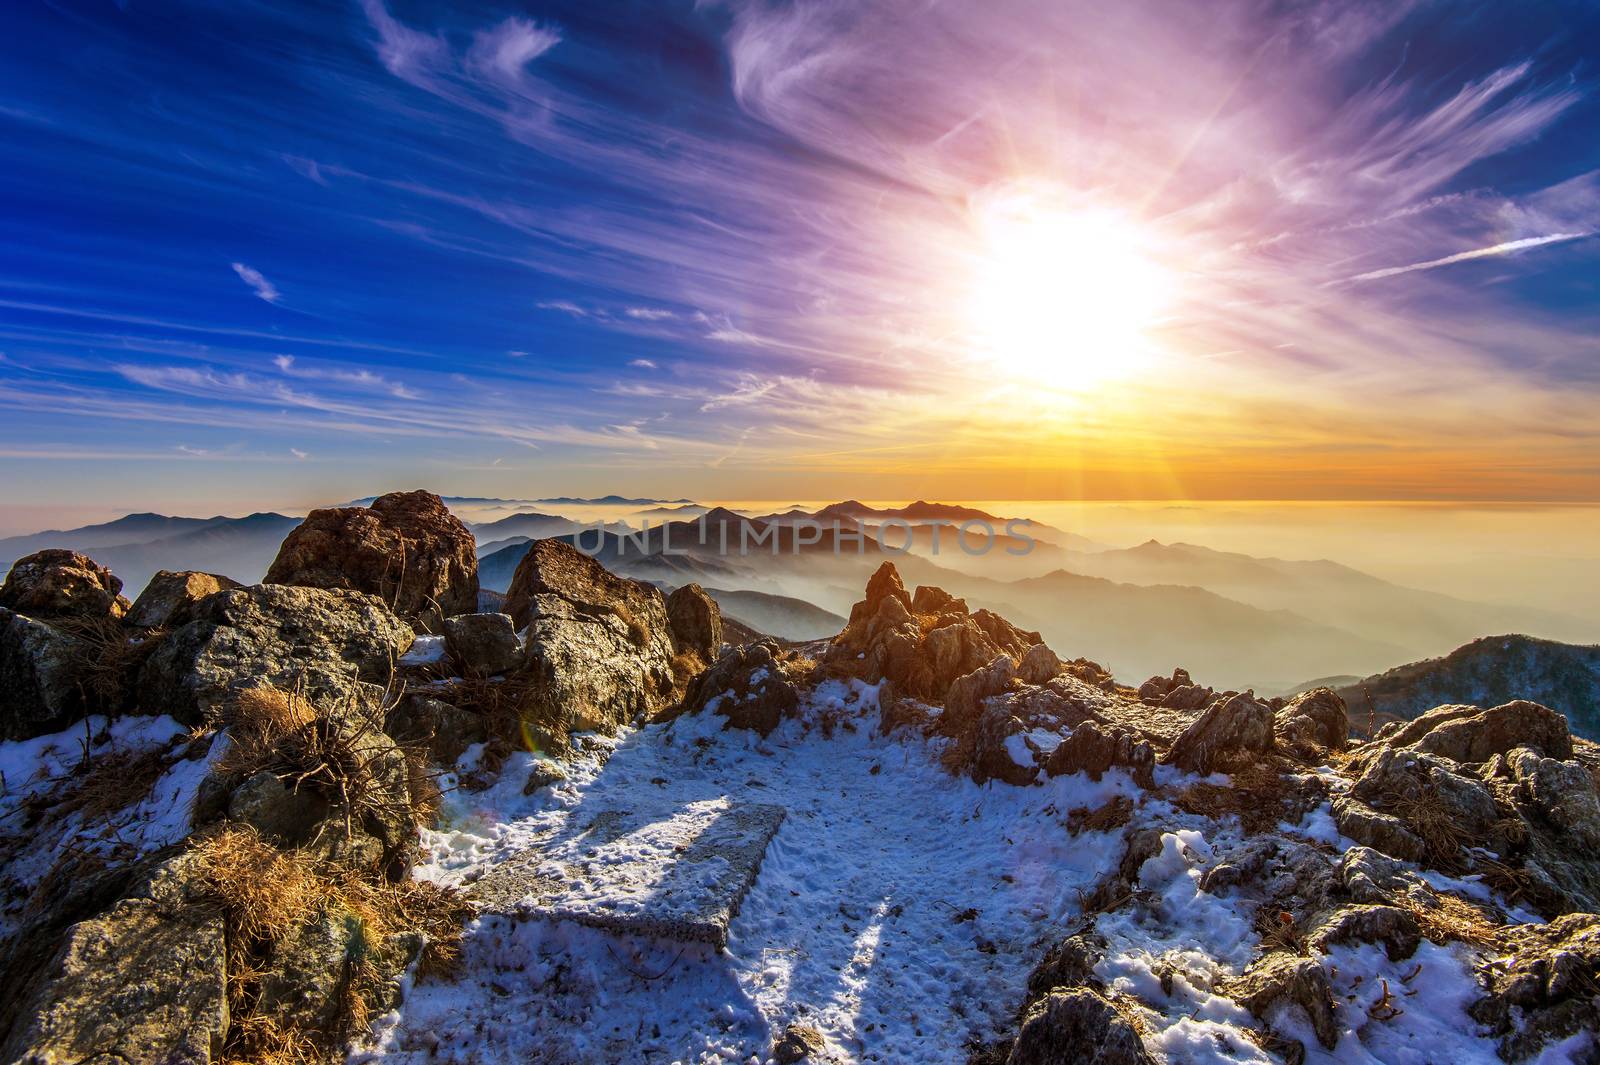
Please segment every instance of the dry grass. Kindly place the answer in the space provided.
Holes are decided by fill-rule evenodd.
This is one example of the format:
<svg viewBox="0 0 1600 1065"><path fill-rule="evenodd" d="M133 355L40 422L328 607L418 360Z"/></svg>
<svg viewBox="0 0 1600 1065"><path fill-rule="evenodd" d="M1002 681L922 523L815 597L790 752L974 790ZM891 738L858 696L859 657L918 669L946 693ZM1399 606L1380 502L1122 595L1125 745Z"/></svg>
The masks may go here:
<svg viewBox="0 0 1600 1065"><path fill-rule="evenodd" d="M1431 790L1423 789L1415 796L1399 798L1384 804L1383 808L1401 819L1423 842L1427 850L1429 864L1445 872L1460 871L1464 868L1465 849L1477 842L1462 827L1456 814Z"/></svg>
<svg viewBox="0 0 1600 1065"><path fill-rule="evenodd" d="M348 830L368 815L393 813L400 802L376 780L372 765L389 754L388 744L371 742L380 732L385 709L364 707L352 702L336 718L322 715L301 694L267 686L240 691L224 715L232 742L216 763L217 773L242 779L263 771L272 771L292 789L311 788L326 797L343 815ZM438 788L421 787L403 799L410 815L421 824L429 823L437 809ZM422 781L427 766L412 761L419 756L405 750L409 780Z"/></svg>
<svg viewBox="0 0 1600 1065"><path fill-rule="evenodd" d="M447 974L459 963L460 937L471 908L458 893L423 882L390 883L361 877L339 866L320 866L303 851L277 849L248 827L231 826L202 839L195 848L207 885L223 909L228 933L228 993L233 1019L223 1060L283 1065L325 1060L337 1055L350 1036L368 1028L376 1003L373 990L396 974L385 974L375 961L384 944L400 933L418 933L423 943L418 975ZM338 1021L331 1032L299 1030L288 1019L256 1011L263 966L269 963L274 948L305 924L331 912L352 915L357 935L347 957L336 1009Z"/></svg>
<svg viewBox="0 0 1600 1065"><path fill-rule="evenodd" d="M670 665L676 691L682 691L707 667L696 653L685 651L676 653L671 660Z"/></svg>
<svg viewBox="0 0 1600 1065"><path fill-rule="evenodd" d="M1475 947L1496 946L1502 938L1502 927L1481 908L1456 896L1436 893L1430 901L1431 905L1425 906L1414 900L1408 900L1401 904L1414 915L1425 939L1441 945L1453 942L1462 942Z"/></svg>
<svg viewBox="0 0 1600 1065"><path fill-rule="evenodd" d="M1229 816L1237 817L1246 831L1252 833L1270 831L1281 821L1297 822L1311 804L1296 782L1286 771L1291 767L1273 755L1249 755L1222 769L1230 778L1230 784L1218 785L1202 782L1191 785L1174 796L1175 805L1187 812L1220 820Z"/></svg>
<svg viewBox="0 0 1600 1065"><path fill-rule="evenodd" d="M629 640L637 647L641 649L647 647L650 641L650 632L646 625L634 615L626 605L621 603L615 603L610 606L611 613L620 620L626 628Z"/></svg>
<svg viewBox="0 0 1600 1065"><path fill-rule="evenodd" d="M131 681L139 668L159 644L164 633L161 629L149 630L136 644L120 619L107 616L95 618L65 618L52 620L51 626L77 639L82 646L81 660L84 667L77 683L90 707L98 709L117 709L124 700Z"/></svg>
<svg viewBox="0 0 1600 1065"><path fill-rule="evenodd" d="M478 773L463 784L470 787L473 781L491 782L506 758L516 751L547 754L558 758L570 754L566 711L550 693L548 683L523 672L495 680L473 677L454 680L434 694L443 701L474 714L484 725L486 738Z"/></svg>
<svg viewBox="0 0 1600 1065"><path fill-rule="evenodd" d="M1091 810L1086 807L1076 808L1068 812L1067 828L1074 837L1084 832L1108 832L1122 827L1130 821L1134 810L1134 801L1124 796L1116 796L1101 807Z"/></svg>
<svg viewBox="0 0 1600 1065"><path fill-rule="evenodd" d="M1254 923L1259 936L1262 953L1287 952L1308 957L1310 953L1305 934L1292 913L1263 905L1255 914Z"/></svg>

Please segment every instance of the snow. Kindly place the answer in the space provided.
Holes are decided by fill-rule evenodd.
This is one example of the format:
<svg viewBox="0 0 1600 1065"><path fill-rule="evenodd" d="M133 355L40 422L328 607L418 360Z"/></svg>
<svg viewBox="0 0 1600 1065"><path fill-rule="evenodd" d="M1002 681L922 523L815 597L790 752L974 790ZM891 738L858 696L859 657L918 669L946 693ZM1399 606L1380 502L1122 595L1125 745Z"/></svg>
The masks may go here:
<svg viewBox="0 0 1600 1065"><path fill-rule="evenodd" d="M527 798L520 791L530 756L509 760L498 784L479 795L449 792L444 828L424 834L425 859L417 874L446 883L471 884L491 864L550 833L580 805L601 809L641 803L675 808L713 800L784 805L789 811L731 928L727 950L618 935L562 922L486 917L473 924L465 944L466 972L456 983L424 983L380 1026L372 1052L430 1061L764 1061L776 1032L795 1019L819 1029L835 1055L846 1061L964 1062L971 1039L993 1039L1009 1024L1032 965L1078 916L1078 898L1121 856L1120 832L1069 835L1065 811L1141 793L1125 775L1055 778L1040 787L981 786L951 776L937 765L936 750L918 737L877 733L877 688L856 682L828 682L766 740L707 712L627 733L613 742L591 737L589 756L569 769L570 779Z"/></svg>
<svg viewBox="0 0 1600 1065"><path fill-rule="evenodd" d="M418 666L438 663L444 660L446 652L445 637L441 635L418 635L411 646L399 659L400 664L406 666Z"/></svg>

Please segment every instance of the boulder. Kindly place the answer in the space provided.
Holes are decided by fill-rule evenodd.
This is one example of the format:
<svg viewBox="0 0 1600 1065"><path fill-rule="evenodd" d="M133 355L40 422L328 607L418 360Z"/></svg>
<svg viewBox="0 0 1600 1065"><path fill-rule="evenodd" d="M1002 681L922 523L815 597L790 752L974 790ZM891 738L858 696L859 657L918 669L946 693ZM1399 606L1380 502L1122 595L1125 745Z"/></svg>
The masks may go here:
<svg viewBox="0 0 1600 1065"><path fill-rule="evenodd" d="M1133 1026L1098 991L1083 988L1054 991L1037 1000L1027 1009L1005 1065L1059 1065L1068 1061L1080 1065L1152 1065L1153 1060Z"/></svg>
<svg viewBox="0 0 1600 1065"><path fill-rule="evenodd" d="M190 859L186 856L168 861L146 887L115 903L108 911L70 927L61 948L30 989L25 1001L16 1004L19 1022L0 1051L0 1060L44 1065L55 1062L116 1062L120 1065L203 1065L219 1058L229 1021L225 965L226 947L223 917L215 908L193 904L185 887Z"/></svg>
<svg viewBox="0 0 1600 1065"><path fill-rule="evenodd" d="M970 731L983 713L985 699L1006 692L1016 678L1016 662L1008 655L998 655L985 665L952 681L945 695L945 709L940 721L940 731L947 735L959 735Z"/></svg>
<svg viewBox="0 0 1600 1065"><path fill-rule="evenodd" d="M900 694L921 700L941 700L954 682L993 661L998 655L1008 655L1016 666L1040 640L1038 633L1024 632L986 609L968 614L965 603L936 588L919 588L915 596L908 596L893 563L884 562L869 580L865 598L853 606L847 627L830 644L824 659L831 667L871 682L888 679ZM1042 672L1049 664L1042 653L1035 653L1033 672Z"/></svg>
<svg viewBox="0 0 1600 1065"><path fill-rule="evenodd" d="M248 778L233 791L228 800L226 812L230 820L251 826L261 835L279 846L295 846L308 842L329 812L329 802L309 787L294 788L270 770L263 770Z"/></svg>
<svg viewBox="0 0 1600 1065"><path fill-rule="evenodd" d="M515 624L526 628L526 671L543 683L545 703L575 730L610 730L636 718L651 716L676 702L679 692L671 665L675 653L663 594L654 587L613 575L596 561L562 540L535 540L516 570L507 595L506 609Z"/></svg>
<svg viewBox="0 0 1600 1065"><path fill-rule="evenodd" d="M22 739L55 732L91 711L93 702L88 683L93 664L91 644L42 622L0 607L0 740Z"/></svg>
<svg viewBox="0 0 1600 1065"><path fill-rule="evenodd" d="M666 608L674 646L679 654L692 654L703 666L714 662L720 654L723 638L721 613L717 603L695 582L675 589L666 599Z"/></svg>
<svg viewBox="0 0 1600 1065"><path fill-rule="evenodd" d="M1348 738L1349 726L1346 706L1342 698L1330 688L1322 687L1297 694L1274 713L1274 730L1279 746L1304 757L1315 757L1322 752L1343 750Z"/></svg>
<svg viewBox="0 0 1600 1065"><path fill-rule="evenodd" d="M453 766L470 745L488 740L484 719L479 715L420 692L410 692L401 698L388 715L384 731L400 743L425 747L433 764L445 767Z"/></svg>
<svg viewBox="0 0 1600 1065"><path fill-rule="evenodd" d="M396 659L411 645L414 632L374 596L359 592L267 584L218 592L192 607L192 620L169 633L145 662L138 681L142 707L148 713L167 713L187 724L198 724L238 686L268 683L286 690L299 689L316 704L330 706L358 698L360 681L389 682Z"/></svg>
<svg viewBox="0 0 1600 1065"><path fill-rule="evenodd" d="M217 592L242 587L239 583L224 576L196 571L176 571L160 570L151 579L127 613L125 620L130 627L145 629L170 626L186 621L188 612L203 599Z"/></svg>
<svg viewBox="0 0 1600 1065"><path fill-rule="evenodd" d="M1231 755L1242 753L1263 753L1274 748L1274 712L1271 706L1257 700L1248 693L1239 693L1211 705L1177 737L1163 761L1193 772L1207 774L1223 766Z"/></svg>
<svg viewBox="0 0 1600 1065"><path fill-rule="evenodd" d="M1335 1013L1335 1000L1327 973L1318 960L1287 953L1279 952L1263 956L1250 965L1241 977L1227 986L1226 992L1260 1020L1267 1021L1274 1010L1281 1005L1299 1006L1306 1014L1320 1044L1327 1050L1333 1050L1339 1041L1339 1028Z"/></svg>
<svg viewBox="0 0 1600 1065"><path fill-rule="evenodd" d="M119 595L123 583L105 567L74 551L62 549L46 549L34 553L15 562L0 589L0 607L38 619L76 619L91 620L122 617L128 609L127 600Z"/></svg>
<svg viewBox="0 0 1600 1065"><path fill-rule="evenodd" d="M490 676L510 672L522 664L523 646L510 616L503 613L474 613L453 616L444 620L443 625L447 651L457 664L468 674Z"/></svg>
<svg viewBox="0 0 1600 1065"><path fill-rule="evenodd" d="M1075 934L1060 941L1051 947L1030 973L1026 989L1030 998L1037 998L1055 990L1088 987L1099 988L1101 983L1093 970L1104 957L1108 944L1103 936L1093 930Z"/></svg>
<svg viewBox="0 0 1600 1065"><path fill-rule="evenodd" d="M1026 725L1005 705L990 705L981 711L973 734L974 748L970 776L976 784L996 780L1016 786L1031 784L1038 776L1037 756L1025 739ZM1027 759L1026 765L1018 758Z"/></svg>
<svg viewBox="0 0 1600 1065"><path fill-rule="evenodd" d="M1063 664L1057 655L1045 644L1039 642L1028 649L1018 666L1017 674L1026 684L1042 685L1062 672Z"/></svg>
<svg viewBox="0 0 1600 1065"><path fill-rule="evenodd" d="M315 510L286 537L265 578L265 583L314 588L352 590L376 595L398 615L432 626L431 620L478 610L478 571L475 539L465 525L448 510L441 498L425 490L381 495L367 508L348 507Z"/></svg>
<svg viewBox="0 0 1600 1065"><path fill-rule="evenodd" d="M1148 742L1113 724L1086 721L1073 728L1049 756L1044 766L1050 777L1082 772L1097 782L1112 767L1126 768L1144 786L1150 785L1156 760L1155 751Z"/></svg>
<svg viewBox="0 0 1600 1065"><path fill-rule="evenodd" d="M1397 731L1384 737L1384 741L1392 748L1408 748L1448 758L1459 763L1483 763L1496 754L1505 754L1517 747L1531 748L1543 756L1562 760L1571 759L1573 751L1572 740L1565 717L1541 704L1519 700L1485 710L1474 706L1453 705L1438 707L1401 726Z"/></svg>

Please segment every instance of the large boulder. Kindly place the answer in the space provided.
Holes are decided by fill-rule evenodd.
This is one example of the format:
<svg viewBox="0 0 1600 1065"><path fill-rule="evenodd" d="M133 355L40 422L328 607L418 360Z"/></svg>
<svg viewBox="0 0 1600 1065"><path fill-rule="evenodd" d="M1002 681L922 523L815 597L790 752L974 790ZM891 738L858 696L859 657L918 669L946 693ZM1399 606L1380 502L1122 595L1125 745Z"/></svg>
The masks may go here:
<svg viewBox="0 0 1600 1065"><path fill-rule="evenodd" d="M1346 706L1342 698L1330 688L1322 687L1297 694L1274 713L1274 729L1279 746L1306 758L1314 758L1323 752L1343 750L1348 740L1349 726Z"/></svg>
<svg viewBox="0 0 1600 1065"><path fill-rule="evenodd" d="M701 666L714 662L720 653L723 640L723 626L719 605L695 582L675 589L667 598L666 607L674 645L680 655L693 655Z"/></svg>
<svg viewBox="0 0 1600 1065"><path fill-rule="evenodd" d="M444 617L478 610L478 575L475 539L468 528L448 510L440 497L424 490L379 496L368 508L334 508L314 510L284 541L265 579L266 583L326 589L348 589L376 595L402 617L430 623Z"/></svg>
<svg viewBox="0 0 1600 1065"><path fill-rule="evenodd" d="M128 601L119 595L123 583L105 567L74 551L62 549L46 549L27 556L15 562L0 590L0 606L37 619L85 619L119 618L127 611Z"/></svg>
<svg viewBox="0 0 1600 1065"><path fill-rule="evenodd" d="M1178 736L1163 761L1193 772L1206 774L1223 767L1234 757L1241 754L1258 754L1272 750L1275 745L1273 708L1247 693L1239 693L1211 705Z"/></svg>
<svg viewBox="0 0 1600 1065"><path fill-rule="evenodd" d="M952 683L1006 654L1016 666L1042 641L1037 633L1022 631L986 609L969 613L965 603L936 588L919 587L914 595L907 593L894 565L885 561L869 580L864 599L855 604L845 629L831 642L825 658L830 666L873 682L887 678L900 694L921 700L943 700ZM1053 665L1042 652L1034 652L1029 668L1030 676L1047 673Z"/></svg>
<svg viewBox="0 0 1600 1065"><path fill-rule="evenodd" d="M1268 1020L1272 1012L1280 1006L1298 1006L1304 1011L1319 1042L1326 1050L1333 1050L1339 1041L1339 1025L1335 1014L1336 1004L1327 972L1318 960L1289 953L1278 952L1265 955L1249 966L1244 974L1226 989L1230 995L1259 1019Z"/></svg>
<svg viewBox="0 0 1600 1065"><path fill-rule="evenodd" d="M298 1030L322 1032L337 1038L356 1034L348 1030L351 1000L362 1000L365 1013L379 1014L397 1005L402 995L398 979L422 946L421 937L412 931L385 936L376 935L366 920L337 899L331 899L275 945L261 973L257 1011L276 1017Z"/></svg>
<svg viewBox="0 0 1600 1065"><path fill-rule="evenodd" d="M297 688L319 704L337 704L357 698L359 681L387 683L398 658L409 648L415 634L376 597L362 592L265 584L222 591L193 606L190 621L171 632L150 655L139 674L140 708L149 713L168 713L185 723L198 723L238 686L268 683L287 690Z"/></svg>
<svg viewBox="0 0 1600 1065"><path fill-rule="evenodd" d="M163 627L182 622L189 611L204 598L217 592L242 587L239 583L224 576L197 571L174 571L162 570L157 572L137 598L125 617L126 623L133 628L144 629Z"/></svg>
<svg viewBox="0 0 1600 1065"><path fill-rule="evenodd" d="M195 904L192 896L192 860L186 856L170 860L147 885L113 905L107 912L72 926L61 948L16 1007L20 1020L0 1052L0 1060L38 1065L62 1062L116 1062L122 1065L203 1065L219 1057L229 1022L225 968L226 946L223 917L215 908Z"/></svg>
<svg viewBox="0 0 1600 1065"><path fill-rule="evenodd" d="M543 702L572 730L610 730L638 717L652 715L676 702L681 690L671 668L674 650L664 597L658 588L614 575L596 561L563 541L548 539L535 541L517 568L507 594L506 609L517 626L525 628L526 672L541 683Z"/></svg>
<svg viewBox="0 0 1600 1065"><path fill-rule="evenodd" d="M0 607L0 740L14 740L55 732L90 711L92 703L88 681L93 666L91 645L86 641L60 631L48 624Z"/></svg>

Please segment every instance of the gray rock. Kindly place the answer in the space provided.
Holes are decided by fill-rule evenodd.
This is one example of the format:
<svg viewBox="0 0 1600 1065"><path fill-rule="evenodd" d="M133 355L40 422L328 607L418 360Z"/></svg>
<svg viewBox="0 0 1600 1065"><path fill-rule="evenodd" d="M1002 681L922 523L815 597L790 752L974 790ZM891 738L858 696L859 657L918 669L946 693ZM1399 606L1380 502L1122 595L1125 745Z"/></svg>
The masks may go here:
<svg viewBox="0 0 1600 1065"><path fill-rule="evenodd" d="M1411 747L1420 751L1449 758L1459 763L1482 763L1497 754L1505 754L1517 747L1528 747L1547 757L1565 760L1572 757L1572 742L1566 719L1560 714L1537 703L1519 700L1488 709L1462 705L1440 706L1406 723L1384 739L1393 748Z"/></svg>
<svg viewBox="0 0 1600 1065"><path fill-rule="evenodd" d="M1345 943L1377 943L1383 945L1390 961L1399 961L1411 957L1421 943L1421 932L1417 919L1411 911L1390 905L1357 904L1338 907L1319 916L1305 938L1309 947L1325 953L1333 946Z"/></svg>
<svg viewBox="0 0 1600 1065"><path fill-rule="evenodd" d="M1018 675L1025 683L1042 685L1062 672L1063 664L1057 655L1046 644L1038 643L1031 646L1023 656L1018 668Z"/></svg>
<svg viewBox="0 0 1600 1065"><path fill-rule="evenodd" d="M168 864L149 889L114 904L107 912L72 926L61 948L16 1012L23 1019L0 1050L0 1059L31 1065L95 1061L137 1065L205 1065L219 1055L228 1025L225 964L226 946L222 915L215 909L189 902L182 857Z"/></svg>
<svg viewBox="0 0 1600 1065"><path fill-rule="evenodd" d="M187 724L197 724L238 685L269 683L288 689L297 688L319 705L347 702L358 697L357 681L388 682L396 661L409 647L415 633L375 597L360 592L270 585L225 590L204 599L193 608L193 619L169 634L147 660L138 678L142 710L152 713L168 713Z"/></svg>
<svg viewBox="0 0 1600 1065"><path fill-rule="evenodd" d="M571 730L611 731L633 719L649 717L677 701L678 690L671 667L674 651L664 598L658 588L616 576L569 544L554 540L537 540L519 565L507 596L506 609L516 624L526 626L526 670L544 684L543 698L550 714L563 718Z"/></svg>
<svg viewBox="0 0 1600 1065"><path fill-rule="evenodd" d="M1025 1013L1005 1065L1059 1065L1070 1062L1080 1065L1151 1065L1153 1060L1133 1026L1100 993L1087 989L1054 991L1032 1004Z"/></svg>
<svg viewBox="0 0 1600 1065"><path fill-rule="evenodd" d="M421 936L408 932L377 939L362 918L336 901L330 901L275 945L261 976L257 1010L283 1019L296 1029L346 1037L356 1034L339 1028L349 1018L346 1004L351 997L363 998L371 1014L383 1013L400 1001L399 981L406 967L422 948Z"/></svg>
<svg viewBox="0 0 1600 1065"><path fill-rule="evenodd" d="M92 704L85 686L93 665L90 645L45 623L0 607L0 740L22 739L55 732L89 712Z"/></svg>
<svg viewBox="0 0 1600 1065"><path fill-rule="evenodd" d="M479 715L419 692L412 692L402 697L388 716L384 731L401 744L426 747L432 764L446 767L453 766L470 745L487 740L484 720Z"/></svg>
<svg viewBox="0 0 1600 1065"><path fill-rule="evenodd" d="M1113 767L1125 768L1144 786L1150 786L1156 758L1154 749L1148 742L1113 724L1085 721L1074 727L1049 756L1045 764L1046 772L1052 776L1083 772L1096 782Z"/></svg>
<svg viewBox="0 0 1600 1065"><path fill-rule="evenodd" d="M709 710L725 717L730 728L744 728L767 735L787 716L796 711L800 700L799 691L784 671L779 647L773 640L764 640L730 649L691 683L677 713L697 713Z"/></svg>
<svg viewBox="0 0 1600 1065"><path fill-rule="evenodd" d="M523 648L510 616L503 613L476 613L458 615L445 619L443 626L447 650L467 673L489 676L510 672L522 664Z"/></svg>
<svg viewBox="0 0 1600 1065"><path fill-rule="evenodd" d="M984 700L1007 691L1017 674L1016 661L1008 655L996 656L984 666L954 680L946 691L944 713L941 717L940 730L950 735L958 735L966 732L976 725L984 710Z"/></svg>
<svg viewBox="0 0 1600 1065"><path fill-rule="evenodd" d="M262 770L239 785L228 798L227 815L230 820L250 825L265 837L281 845L293 846L306 842L314 833L319 824L328 815L329 803L307 787L292 791L272 770Z"/></svg>
<svg viewBox="0 0 1600 1065"><path fill-rule="evenodd" d="M1016 786L1023 786L1033 783L1039 772L1037 764L1021 765L1013 758L1009 741L1012 737L1024 732L1026 727L1001 700L981 711L975 731L971 776L976 783L998 780Z"/></svg>
<svg viewBox="0 0 1600 1065"><path fill-rule="evenodd" d="M1508 1062L1530 1059L1552 1043L1580 1033L1589 1033L1589 1046L1578 1051L1571 1061L1592 1061L1600 1049L1595 1033L1600 1033L1600 997L1594 990L1600 983L1600 915L1572 914L1543 925L1521 925L1507 930L1506 952L1482 965L1479 975L1486 994L1468 1009L1473 1018L1486 1026L1498 1043L1499 1055Z"/></svg>
<svg viewBox="0 0 1600 1065"><path fill-rule="evenodd" d="M790 1023L774 1045L772 1057L780 1065L792 1065L807 1060L813 1055L822 1052L826 1047L826 1040L816 1029L796 1023Z"/></svg>

